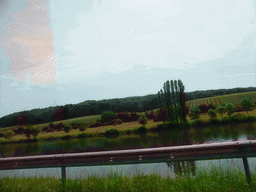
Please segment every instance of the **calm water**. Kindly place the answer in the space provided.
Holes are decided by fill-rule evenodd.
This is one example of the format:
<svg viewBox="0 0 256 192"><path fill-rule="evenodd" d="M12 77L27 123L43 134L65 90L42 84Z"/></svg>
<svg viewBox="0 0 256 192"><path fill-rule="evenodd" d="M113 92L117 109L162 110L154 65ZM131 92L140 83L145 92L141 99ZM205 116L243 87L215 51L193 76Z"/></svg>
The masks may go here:
<svg viewBox="0 0 256 192"><path fill-rule="evenodd" d="M74 152L98 151L105 150L110 150L136 148L160 147L167 146L177 146L219 142L245 140L255 140L256 136L256 123L252 122L253 123L248 123L220 126L211 126L206 128L192 129L189 131L171 131L159 133L148 133L145 135L123 135L117 138L112 139L108 139L104 137L98 138L74 139L67 141L49 141L34 143L0 145L0 151L1 157L12 156L23 156L41 154L48 154ZM99 177L104 176L111 171L121 173L123 170L123 175L127 175L131 177L137 173L149 174L154 173L158 173L165 177L170 176L174 178L177 173L184 174L184 169L188 169L192 173L201 168L207 168L211 165L220 165L225 168L239 169L238 168L244 169L242 159L229 159L225 160L212 160L176 162L169 167L166 163L136 164L130 165L95 166L66 167L67 178L73 179L78 178L82 179L87 178L89 173L90 176L95 175ZM0 179L7 176L14 177L32 177L37 176L61 178L61 168L43 168L39 169L29 169L0 171ZM253 173L256 168L255 158L248 158L250 171Z"/></svg>

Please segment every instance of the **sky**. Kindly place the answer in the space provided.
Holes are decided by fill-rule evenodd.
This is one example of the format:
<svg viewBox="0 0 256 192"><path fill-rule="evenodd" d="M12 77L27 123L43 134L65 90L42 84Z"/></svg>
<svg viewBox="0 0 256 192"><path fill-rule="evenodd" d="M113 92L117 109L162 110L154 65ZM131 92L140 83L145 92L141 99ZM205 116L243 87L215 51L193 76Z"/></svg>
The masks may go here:
<svg viewBox="0 0 256 192"><path fill-rule="evenodd" d="M185 92L215 89L230 89L238 87L256 87L256 2L252 0L144 0L75 0L71 1L41 0L0 0L0 49L0 118L6 115L21 111L60 105L79 103L88 100L98 100L155 94L163 88L163 84L168 80L181 80L185 87Z"/></svg>

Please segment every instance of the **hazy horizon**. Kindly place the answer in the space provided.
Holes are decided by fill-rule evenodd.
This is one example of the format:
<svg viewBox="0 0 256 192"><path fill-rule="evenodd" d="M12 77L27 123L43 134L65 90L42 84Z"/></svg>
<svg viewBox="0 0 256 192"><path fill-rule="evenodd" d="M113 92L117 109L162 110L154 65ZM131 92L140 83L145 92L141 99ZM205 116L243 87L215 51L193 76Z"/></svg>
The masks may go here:
<svg viewBox="0 0 256 192"><path fill-rule="evenodd" d="M77 1L31 0L2 0L0 4L0 24L5 27L0 28L0 105L1 103L0 118L6 115L21 111L60 105L74 104L89 100L98 100L157 94L167 80L181 80L185 87L185 92L221 89L230 89L238 87L256 87L255 73L256 75L255 5L254 1L226 0L206 1L196 0L123 0L110 1L92 0L84 2Z"/></svg>

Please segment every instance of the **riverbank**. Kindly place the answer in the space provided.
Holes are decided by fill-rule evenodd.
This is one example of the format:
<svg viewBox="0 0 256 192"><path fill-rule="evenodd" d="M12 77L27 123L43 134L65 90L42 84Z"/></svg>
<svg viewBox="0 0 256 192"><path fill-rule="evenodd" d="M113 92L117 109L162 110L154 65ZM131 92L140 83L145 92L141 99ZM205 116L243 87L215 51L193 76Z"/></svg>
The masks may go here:
<svg viewBox="0 0 256 192"><path fill-rule="evenodd" d="M242 169L224 169L219 166L212 166L208 169L196 169L194 176L190 174L177 176L175 179L170 177L164 178L157 174L146 175L139 173L133 177L123 176L121 170L120 174L111 172L105 177L90 176L89 174L87 179L67 179L66 182L65 191L95 191L99 192L114 191L133 192L137 191L141 192L146 191L203 191L205 192L210 191L218 192L229 191L243 191L247 192L252 191L256 191L256 171L251 171L252 187L250 188L247 182L244 170ZM0 179L0 191L38 192L42 192L49 191L53 192L61 191L62 187L62 180L52 177L16 178L11 178L8 177Z"/></svg>
<svg viewBox="0 0 256 192"><path fill-rule="evenodd" d="M117 129L120 133L120 135L130 135L136 132L142 125L138 121L123 123L119 125L113 125L91 128L86 127L85 131L81 131L78 129L74 129L67 133L63 131L58 131L46 133L47 132L40 132L38 136L35 138L28 139L25 134L20 135L16 135L9 141L3 138L0 138L0 144L19 143L24 143L41 141L60 140L65 140L75 138L98 137L104 137L107 129L113 128ZM256 121L256 109L249 112L249 116L247 116L247 112L235 112L232 116L235 118L229 118L226 114L222 117L218 115L216 121L212 122L207 114L200 114L200 121L194 121L187 115L188 126L193 128L198 127L203 127L208 126L212 124L228 124L237 123L241 122L241 123L253 121ZM144 126L148 132L154 132L163 130L169 128L162 123L164 122L154 122L152 119L147 121L149 122ZM56 122L56 124L58 123L60 122Z"/></svg>

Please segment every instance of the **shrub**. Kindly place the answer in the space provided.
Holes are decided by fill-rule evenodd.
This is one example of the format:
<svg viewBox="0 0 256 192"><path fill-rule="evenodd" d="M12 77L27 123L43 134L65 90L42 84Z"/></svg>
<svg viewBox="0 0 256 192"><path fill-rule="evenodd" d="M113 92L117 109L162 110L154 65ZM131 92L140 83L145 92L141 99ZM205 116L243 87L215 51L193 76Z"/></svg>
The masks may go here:
<svg viewBox="0 0 256 192"><path fill-rule="evenodd" d="M40 132L42 130L38 127L36 127L34 128L35 132L33 134L34 138L36 138Z"/></svg>
<svg viewBox="0 0 256 192"><path fill-rule="evenodd" d="M51 129L54 125L53 122L49 123L48 127L49 126Z"/></svg>
<svg viewBox="0 0 256 192"><path fill-rule="evenodd" d="M102 113L100 117L101 119L100 123L101 122L104 123L110 121L114 119L115 115L116 114L112 111L106 111Z"/></svg>
<svg viewBox="0 0 256 192"><path fill-rule="evenodd" d="M91 123L89 126L89 128L93 128L103 126L103 123L99 122L95 122L97 123Z"/></svg>
<svg viewBox="0 0 256 192"><path fill-rule="evenodd" d="M130 122L131 119L130 118L129 114L124 112L120 112L115 115L115 119L121 119L122 122Z"/></svg>
<svg viewBox="0 0 256 192"><path fill-rule="evenodd" d="M190 115L192 120L195 120L199 118L200 112L199 106L195 105L193 105L190 109Z"/></svg>
<svg viewBox="0 0 256 192"><path fill-rule="evenodd" d="M102 119L100 115L98 118L97 116L96 122L102 122Z"/></svg>
<svg viewBox="0 0 256 192"><path fill-rule="evenodd" d="M146 123L147 125L147 121L148 119L145 114L141 114L139 118L139 123L145 126Z"/></svg>
<svg viewBox="0 0 256 192"><path fill-rule="evenodd" d="M213 104L211 103L207 106L211 107L209 108L215 110L216 108L217 107Z"/></svg>
<svg viewBox="0 0 256 192"><path fill-rule="evenodd" d="M223 119L223 115L226 111L226 107L221 105L219 105L216 109L215 111L222 116Z"/></svg>
<svg viewBox="0 0 256 192"><path fill-rule="evenodd" d="M155 118L155 114L154 111L151 111L146 113L146 117L149 119L154 119Z"/></svg>
<svg viewBox="0 0 256 192"><path fill-rule="evenodd" d="M119 130L112 128L111 129L107 129L104 134L106 138L107 137L113 137L121 135L120 134Z"/></svg>
<svg viewBox="0 0 256 192"><path fill-rule="evenodd" d="M137 134L146 133L147 131L146 127L142 126L142 127L135 128L133 131L133 133Z"/></svg>
<svg viewBox="0 0 256 192"><path fill-rule="evenodd" d="M229 117L235 112L236 108L232 103L227 103L225 107L226 107L226 111L227 111Z"/></svg>
<svg viewBox="0 0 256 192"><path fill-rule="evenodd" d="M73 137L70 135L65 135L60 138L60 139L64 140L68 140Z"/></svg>
<svg viewBox="0 0 256 192"><path fill-rule="evenodd" d="M199 106L200 112L203 113L207 113L210 108L207 104L202 104L200 105Z"/></svg>
<svg viewBox="0 0 256 192"><path fill-rule="evenodd" d="M130 117L132 122L133 121L137 121L140 115L138 114L136 113L138 112L131 112Z"/></svg>
<svg viewBox="0 0 256 192"><path fill-rule="evenodd" d="M116 124L122 124L122 120L120 119L116 119Z"/></svg>
<svg viewBox="0 0 256 192"><path fill-rule="evenodd" d="M240 104L242 107L242 108L246 109L247 113L248 116L248 110L251 110L253 106L253 102L251 98L247 97L242 99L241 98Z"/></svg>
<svg viewBox="0 0 256 192"><path fill-rule="evenodd" d="M190 124L194 127L199 127L203 126L203 124L202 120L197 119L195 120Z"/></svg>
<svg viewBox="0 0 256 192"><path fill-rule="evenodd" d="M0 137L4 137L4 134L2 133L0 133Z"/></svg>
<svg viewBox="0 0 256 192"><path fill-rule="evenodd" d="M89 137L91 135L87 133L81 133L76 136L78 138L82 138Z"/></svg>
<svg viewBox="0 0 256 192"><path fill-rule="evenodd" d="M72 126L69 124L64 124L64 131L67 133L71 132L69 131L72 130Z"/></svg>
<svg viewBox="0 0 256 192"><path fill-rule="evenodd" d="M131 134L133 132L130 130L125 130L126 135L127 134Z"/></svg>
<svg viewBox="0 0 256 192"><path fill-rule="evenodd" d="M104 126L109 125L114 125L116 123L116 119L113 120L109 122L105 122L104 125Z"/></svg>
<svg viewBox="0 0 256 192"><path fill-rule="evenodd" d="M24 130L24 132L26 135L29 140L31 134L34 135L36 131L34 130L33 125L27 125L27 126Z"/></svg>
<svg viewBox="0 0 256 192"><path fill-rule="evenodd" d="M217 116L215 110L213 109L209 109L207 113L210 117L212 120L216 119Z"/></svg>
<svg viewBox="0 0 256 192"><path fill-rule="evenodd" d="M166 108L162 108L157 110L157 114L155 115L154 122L162 121L166 121L167 119L167 112Z"/></svg>
<svg viewBox="0 0 256 192"><path fill-rule="evenodd" d="M11 138L16 134L11 130L7 130L9 131L5 131L3 134L4 138L9 140L10 142Z"/></svg>
<svg viewBox="0 0 256 192"><path fill-rule="evenodd" d="M81 131L85 131L86 127L86 124L84 123L78 123L79 129Z"/></svg>

